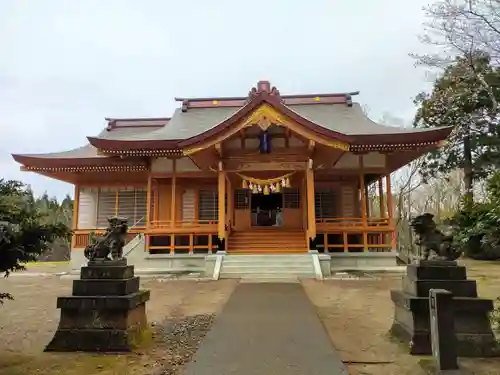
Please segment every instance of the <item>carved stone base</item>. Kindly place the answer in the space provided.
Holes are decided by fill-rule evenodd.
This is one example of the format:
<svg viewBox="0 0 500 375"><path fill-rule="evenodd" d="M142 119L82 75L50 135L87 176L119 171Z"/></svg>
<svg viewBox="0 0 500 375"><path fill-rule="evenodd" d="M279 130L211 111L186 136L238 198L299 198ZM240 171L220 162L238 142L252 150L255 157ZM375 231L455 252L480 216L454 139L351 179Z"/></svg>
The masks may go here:
<svg viewBox="0 0 500 375"><path fill-rule="evenodd" d="M428 355L432 354L430 335L429 290L434 288L450 290L454 296L455 328L458 344L458 355L462 357L477 357L498 356L499 354L489 320L489 312L493 310L493 300L477 298L476 282L472 280L467 280L465 267L454 265L437 265L430 260L423 265L408 265L407 274L403 278L403 290L391 290L391 298L395 306L395 314L390 334L408 344L410 354L419 355Z"/></svg>
<svg viewBox="0 0 500 375"><path fill-rule="evenodd" d="M81 279L73 281L73 296L59 297L57 301L57 307L61 309L61 316L58 328L52 340L46 347L45 351L69 351L112 352L131 351L150 337L146 316L145 305L150 296L149 290L139 290L139 278L134 276L134 266L128 266L125 259L114 261L93 261L81 269Z"/></svg>

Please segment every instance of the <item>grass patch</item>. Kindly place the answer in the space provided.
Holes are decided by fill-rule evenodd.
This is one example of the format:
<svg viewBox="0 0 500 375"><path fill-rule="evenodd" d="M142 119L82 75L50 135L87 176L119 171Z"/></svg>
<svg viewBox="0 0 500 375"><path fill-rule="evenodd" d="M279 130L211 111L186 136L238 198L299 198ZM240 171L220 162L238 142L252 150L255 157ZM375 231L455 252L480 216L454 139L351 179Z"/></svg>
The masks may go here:
<svg viewBox="0 0 500 375"><path fill-rule="evenodd" d="M23 265L28 268L29 267L43 266L58 265L65 265L70 263L70 261L55 261L53 262L32 262L24 263Z"/></svg>
<svg viewBox="0 0 500 375"><path fill-rule="evenodd" d="M140 372L133 371L130 366L137 363L139 358L135 354L121 355L98 354L76 353L46 353L34 356L0 353L0 375L82 375L97 375L140 374Z"/></svg>

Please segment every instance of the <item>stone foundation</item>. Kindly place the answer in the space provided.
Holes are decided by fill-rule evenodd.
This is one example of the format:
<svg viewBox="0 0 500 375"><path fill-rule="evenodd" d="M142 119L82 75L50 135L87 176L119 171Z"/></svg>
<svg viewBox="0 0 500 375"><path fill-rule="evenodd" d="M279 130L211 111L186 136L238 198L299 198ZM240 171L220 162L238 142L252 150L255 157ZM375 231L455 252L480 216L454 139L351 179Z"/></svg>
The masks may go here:
<svg viewBox="0 0 500 375"><path fill-rule="evenodd" d="M57 298L57 306L61 311L59 326L52 340L46 347L45 351L76 351L99 352L115 352L130 351L141 344L150 335L146 317L145 304L149 299L150 295L148 290L139 290L139 278L134 276L134 266L128 266L126 259L116 261L99 261L89 262L88 266L81 268L81 280L73 280L73 291L72 296Z"/></svg>
<svg viewBox="0 0 500 375"><path fill-rule="evenodd" d="M453 293L453 302L455 322L455 329L458 345L458 355L462 357L482 357L498 355L497 345L490 325L489 314L493 309L493 300L478 298L476 282L467 279L465 266L457 266L455 262L447 265L437 263L427 262L420 265L408 265L406 274L403 278L403 290L391 290L391 298L395 306L395 315L390 334L409 344L410 354L419 355L432 355L430 332L429 289L444 289Z"/></svg>

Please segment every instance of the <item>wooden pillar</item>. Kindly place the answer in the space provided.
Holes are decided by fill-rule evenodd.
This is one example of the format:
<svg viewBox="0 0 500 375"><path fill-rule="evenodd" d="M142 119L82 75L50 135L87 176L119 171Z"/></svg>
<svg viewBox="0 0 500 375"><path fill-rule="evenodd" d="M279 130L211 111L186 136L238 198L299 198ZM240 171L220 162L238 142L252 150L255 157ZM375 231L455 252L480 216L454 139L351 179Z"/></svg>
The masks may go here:
<svg viewBox="0 0 500 375"><path fill-rule="evenodd" d="M152 184L152 176L151 171L148 176L147 189L147 203L146 216L146 225L147 229L150 229L151 225L151 204Z"/></svg>
<svg viewBox="0 0 500 375"><path fill-rule="evenodd" d="M155 179L154 184L154 204L153 206L154 210L153 215L154 221L158 222L159 220L159 205L160 201L159 197L160 197L159 187L157 182Z"/></svg>
<svg viewBox="0 0 500 375"><path fill-rule="evenodd" d="M363 159L363 155L358 155L359 165L359 182L361 197L361 209L363 229L362 235L363 239L363 247L364 251L368 251L368 240L367 231L368 227L367 214L367 202L365 186L364 165Z"/></svg>
<svg viewBox="0 0 500 375"><path fill-rule="evenodd" d="M392 191L390 174L386 174L386 180L387 202L387 212L388 214L389 224L391 227L390 243L391 249L392 250L396 248L395 226L393 218L393 202Z"/></svg>
<svg viewBox="0 0 500 375"><path fill-rule="evenodd" d="M73 221L72 226L74 230L78 229L78 225L79 207L80 193L80 189L78 184L75 184L74 191L73 213Z"/></svg>
<svg viewBox="0 0 500 375"><path fill-rule="evenodd" d="M79 205L80 195L80 189L78 184L75 184L74 190L73 211L73 219L72 226L73 230L77 230L78 228ZM71 246L71 250L75 248L76 235L74 233L72 236Z"/></svg>
<svg viewBox="0 0 500 375"><path fill-rule="evenodd" d="M365 184L365 188L366 206L366 210L367 216L368 218L372 216L373 209L372 208L372 202L370 199L369 190L369 186Z"/></svg>
<svg viewBox="0 0 500 375"><path fill-rule="evenodd" d="M199 187L196 187L194 190L194 218L196 223L199 223Z"/></svg>
<svg viewBox="0 0 500 375"><path fill-rule="evenodd" d="M228 226L228 231L230 231L231 227L234 223L234 193L232 189L232 185L226 173L225 177L227 184L227 215L229 219Z"/></svg>
<svg viewBox="0 0 500 375"><path fill-rule="evenodd" d="M386 216L386 211L384 202L383 183L382 178L379 178L378 181L378 187L379 203L380 218L385 218Z"/></svg>
<svg viewBox="0 0 500 375"><path fill-rule="evenodd" d="M174 228L176 219L176 158L172 159L172 171L171 192L171 209L170 220L171 228Z"/></svg>
<svg viewBox="0 0 500 375"><path fill-rule="evenodd" d="M314 172L312 168L312 161L313 160L309 159L306 171L306 181L307 203L307 210L308 236L309 236L308 240L314 240L316 237L316 228L315 205L314 177Z"/></svg>
<svg viewBox="0 0 500 375"><path fill-rule="evenodd" d="M118 206L119 208L119 189L117 186L115 193L115 215L117 216L119 213Z"/></svg>
<svg viewBox="0 0 500 375"><path fill-rule="evenodd" d="M226 185L226 181L225 172L222 167L222 162L219 162L218 175L218 237L220 241L224 244L224 250L225 248L225 205Z"/></svg>

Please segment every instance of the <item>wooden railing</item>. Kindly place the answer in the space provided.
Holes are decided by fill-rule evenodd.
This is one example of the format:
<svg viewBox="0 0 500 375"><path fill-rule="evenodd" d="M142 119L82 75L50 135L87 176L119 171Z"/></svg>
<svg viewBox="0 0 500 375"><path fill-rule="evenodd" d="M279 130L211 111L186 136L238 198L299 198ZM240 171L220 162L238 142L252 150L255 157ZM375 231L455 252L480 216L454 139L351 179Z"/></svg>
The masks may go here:
<svg viewBox="0 0 500 375"><path fill-rule="evenodd" d="M146 250L153 254L209 254L216 251L216 239L218 227L218 220L176 220L175 222L169 221L151 221L146 231L147 239Z"/></svg>
<svg viewBox="0 0 500 375"><path fill-rule="evenodd" d="M318 230L321 227L326 228L339 227L337 228L354 227L369 227L390 226L390 218L366 218L366 219L358 217L351 218L335 217L331 218L317 218L316 221Z"/></svg>
<svg viewBox="0 0 500 375"><path fill-rule="evenodd" d="M168 233L151 233L146 236L146 251L152 254L168 254L172 255L187 254L210 254L217 251L217 231L210 232L210 231L203 232Z"/></svg>
<svg viewBox="0 0 500 375"><path fill-rule="evenodd" d="M73 235L73 242L72 249L79 249L84 248L89 245L90 239L90 233L94 233L95 236L100 236L104 234L105 230L101 229L90 230L76 230ZM129 231L127 238L127 242L133 239L138 233L143 230L135 227L133 231Z"/></svg>
<svg viewBox="0 0 500 375"><path fill-rule="evenodd" d="M387 251L391 251L392 243L391 239L394 234L394 226L389 218L357 218L320 218L316 220L317 230L317 245L320 250L331 252Z"/></svg>
<svg viewBox="0 0 500 375"><path fill-rule="evenodd" d="M176 220L173 224L171 220L166 221L151 221L148 226L148 230L156 231L160 230L165 231L178 230L182 231L187 230L193 230L197 229L204 230L208 229L210 232L215 225L216 228L218 221L216 220Z"/></svg>

